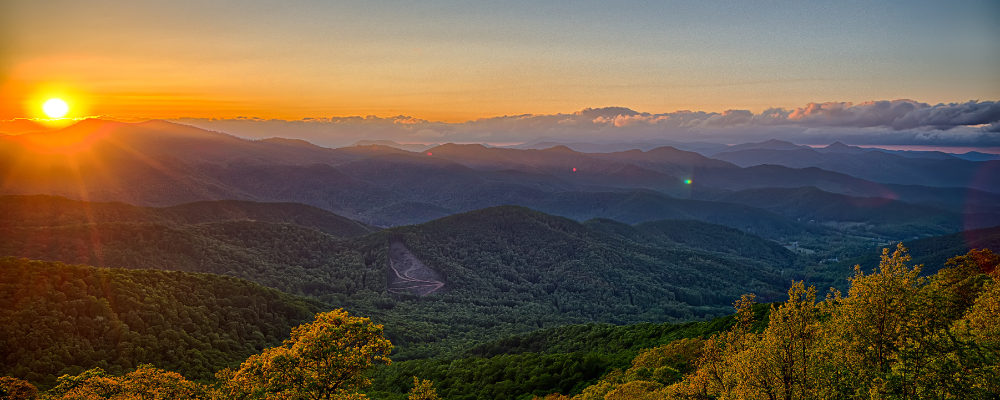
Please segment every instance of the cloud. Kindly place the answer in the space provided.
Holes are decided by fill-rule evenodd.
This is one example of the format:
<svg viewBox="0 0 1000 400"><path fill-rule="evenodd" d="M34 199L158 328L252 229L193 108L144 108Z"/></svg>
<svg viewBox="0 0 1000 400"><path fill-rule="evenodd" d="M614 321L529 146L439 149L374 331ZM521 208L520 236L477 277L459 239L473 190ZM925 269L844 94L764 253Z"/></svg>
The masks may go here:
<svg viewBox="0 0 1000 400"><path fill-rule="evenodd" d="M720 114L711 116L699 124L699 126L710 127L719 127L742 126L752 123L754 116L752 112L745 110L728 110Z"/></svg>
<svg viewBox="0 0 1000 400"><path fill-rule="evenodd" d="M958 126L965 126L991 124L996 125L1000 120L1000 102L983 102L971 101L963 104L941 104L934 106L916 109L894 121L891 125L897 129L912 129L924 126L933 127L937 129L948 129Z"/></svg>
<svg viewBox="0 0 1000 400"><path fill-rule="evenodd" d="M542 137L558 141L589 141L596 142L650 140L700 141L734 143L771 139L780 139L805 144L826 144L836 141L864 145L926 145L982 147L1000 147L1000 102L988 101L930 105L910 100L873 101L857 104L842 102L811 103L796 109L772 108L756 114L746 110L730 110L720 113L682 110L670 113L652 114L621 107L589 108L569 114L525 114L485 118L459 123L436 122L402 115L389 117L367 116L334 117L287 120L250 118L216 119L180 118L173 121L250 138L279 137L300 138L323 146L345 146L362 139L387 139L402 142L523 142Z"/></svg>

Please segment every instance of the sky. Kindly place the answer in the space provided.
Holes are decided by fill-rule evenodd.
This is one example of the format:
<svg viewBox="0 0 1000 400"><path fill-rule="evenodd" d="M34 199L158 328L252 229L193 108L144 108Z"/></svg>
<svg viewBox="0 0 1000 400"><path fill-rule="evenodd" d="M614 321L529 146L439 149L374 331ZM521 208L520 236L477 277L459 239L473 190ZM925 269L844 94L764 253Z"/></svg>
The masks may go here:
<svg viewBox="0 0 1000 400"><path fill-rule="evenodd" d="M998 1L649 1L645 2L537 1L185 1L32 0L0 2L0 120L41 117L41 102L56 96L70 103L70 117L155 118L189 122L242 134L309 121L313 135L343 135L361 130L366 138L380 131L343 123L351 116L429 123L396 139L428 140L489 137L498 140L579 132L537 124L594 109L620 110L663 117L686 111L734 119L751 114L749 123L730 125L726 134L708 134L708 126L668 124L642 130L612 123L620 131L590 130L590 135L641 139L655 134L726 141L725 135L802 135L820 130L855 137L875 137L881 132L950 137L952 142L976 146L996 142L1000 90L1000 6ZM768 115L818 109L827 112L904 99L917 108L958 114L938 125L797 122L786 118L780 130L761 122ZM534 128L515 132L501 118L530 116L536 117ZM601 118L635 117L628 112Z"/></svg>

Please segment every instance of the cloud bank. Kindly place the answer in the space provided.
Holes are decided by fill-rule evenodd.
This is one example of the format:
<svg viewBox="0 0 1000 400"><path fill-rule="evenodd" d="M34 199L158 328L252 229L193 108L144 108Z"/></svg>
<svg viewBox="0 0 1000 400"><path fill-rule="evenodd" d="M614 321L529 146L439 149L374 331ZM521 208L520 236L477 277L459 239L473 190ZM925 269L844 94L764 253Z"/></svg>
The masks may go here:
<svg viewBox="0 0 1000 400"><path fill-rule="evenodd" d="M386 139L404 143L462 142L519 143L541 138L567 142L583 141L606 142L663 140L732 143L777 139L803 144L827 144L838 141L854 145L911 145L977 147L1000 147L1000 101L981 101L933 105L909 100L891 100L856 104L839 102L814 103L792 110L777 108L755 114L746 110L729 110L719 113L696 111L681 111L659 114L644 113L621 107L589 108L570 114L500 116L459 123L434 122L401 115L392 117L360 116L285 120L252 118L214 119L179 118L172 121L250 138L283 137L303 139L324 146L344 146L363 139Z"/></svg>

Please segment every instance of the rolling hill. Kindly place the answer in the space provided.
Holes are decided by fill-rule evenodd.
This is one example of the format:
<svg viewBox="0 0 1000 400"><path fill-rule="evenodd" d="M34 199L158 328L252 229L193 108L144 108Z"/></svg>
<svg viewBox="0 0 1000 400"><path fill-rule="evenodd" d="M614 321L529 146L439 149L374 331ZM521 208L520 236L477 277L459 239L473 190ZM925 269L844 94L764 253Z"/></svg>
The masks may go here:
<svg viewBox="0 0 1000 400"><path fill-rule="evenodd" d="M716 154L711 157L745 167L768 164L779 165L795 168L817 167L825 170L844 173L855 177L880 183L945 187L966 187L1000 194L1000 162L996 161L977 162L952 157L941 159L907 157L880 151L847 152L833 151L829 152L806 148L792 150L752 149Z"/></svg>
<svg viewBox="0 0 1000 400"><path fill-rule="evenodd" d="M299 225L245 220L220 221L171 226L150 222L113 222L51 226L0 228L0 254L124 269L149 268L215 273L243 278L293 294L306 295L387 324L389 336L400 346L402 359L432 354L439 343L468 343L538 328L593 321L617 323L678 321L726 315L734 298L751 291L765 299L781 297L782 271L792 268L795 257L783 248L737 230L691 221L668 221L636 226L631 234L616 233L520 207L504 206L459 214L418 225L397 227L349 239L338 238ZM394 256L389 250L390 240L401 244L409 255L430 269L444 287L430 296L388 291Z"/></svg>
<svg viewBox="0 0 1000 400"><path fill-rule="evenodd" d="M191 379L212 380L215 371L240 362L264 348L276 345L288 336L291 328L311 319L313 314L328 307L316 301L292 296L243 280L215 275L149 270L104 269L87 266L0 257L0 360L0 375L8 375L51 387L59 376L98 367L119 375L145 362L177 372Z"/></svg>
<svg viewBox="0 0 1000 400"><path fill-rule="evenodd" d="M380 145L327 149L298 140L279 139L249 140L162 121L129 124L88 119L63 130L0 138L0 195L56 195L74 199L161 207L215 200L303 203L372 225L385 227L425 222L453 214L502 205L521 205L574 219L609 218L631 223L661 219L696 219L743 229L773 238L787 237L789 229L807 233L795 220L747 205L719 202L730 191L773 187L792 188L814 186L824 191L858 197L884 197L966 214L1000 214L1000 195L967 189L882 184L816 168L798 169L780 166L758 166L745 168L669 147L611 153L581 153L562 146L539 150L489 148L478 145L441 145L420 154Z"/></svg>
<svg viewBox="0 0 1000 400"><path fill-rule="evenodd" d="M970 249L989 249L996 253L1000 253L1000 226L966 231L953 234L910 240L902 243L909 249L909 254L913 257L912 264L916 265L920 264L924 265L921 271L922 275L930 275L934 274L943 267L948 259L958 255L966 254ZM841 274L850 273L855 265L860 265L865 272L870 271L878 266L880 258L880 251L873 251L861 256L849 259L830 265L828 270L837 271Z"/></svg>
<svg viewBox="0 0 1000 400"><path fill-rule="evenodd" d="M742 204L769 210L800 221L835 227L843 230L902 238L908 235L939 235L964 230L1000 225L1000 215L990 214L971 214L965 215L928 206L877 197L855 197L827 192L814 187L798 188L770 188L750 189L720 194L714 199L722 202Z"/></svg>
<svg viewBox="0 0 1000 400"><path fill-rule="evenodd" d="M261 203L233 200L207 201L191 203L168 207L140 207L122 203L84 202L54 196L34 195L30 196L0 196L0 228L53 227L57 226L122 222L129 223L154 223L167 226L175 226L234 220L252 220L264 222L296 224L339 237L350 237L364 235L378 229L318 208L296 203Z"/></svg>

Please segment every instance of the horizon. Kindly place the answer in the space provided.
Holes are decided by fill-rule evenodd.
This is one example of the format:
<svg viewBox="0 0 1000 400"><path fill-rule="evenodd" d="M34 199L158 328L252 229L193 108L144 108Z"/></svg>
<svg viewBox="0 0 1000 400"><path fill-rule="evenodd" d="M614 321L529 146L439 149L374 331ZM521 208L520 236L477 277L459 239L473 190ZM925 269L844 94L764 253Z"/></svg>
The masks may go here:
<svg viewBox="0 0 1000 400"><path fill-rule="evenodd" d="M211 132L217 132L249 140L262 140L276 138L302 140L321 147L338 148L356 146L363 142L390 142L397 145L406 146L412 145L433 146L452 144L465 145L476 144L500 148L513 148L530 144L552 144L552 147L579 144L608 145L622 145L635 144L637 150L646 151L639 148L643 145L659 145L656 147L671 147L671 144L695 144L712 142L681 141L662 138L656 138L648 140L620 140L574 141L540 137L525 141L505 142L471 141L445 141L401 142L387 138L371 137L360 138L348 144L336 145L331 146L301 138L289 136L250 137L239 134L209 129L168 119L139 119L119 120L96 116L62 120L72 120L70 124L37 131L13 132L4 132L0 130L0 135L15 136L25 134L46 133L59 131L89 120L130 124L139 124L152 121L161 121L198 128ZM827 143L804 143L771 138L759 141L727 142L718 142L712 144L727 146L733 146L749 144L759 144L770 141L786 142L814 149L821 149L837 143L869 150L928 152L941 152L956 155L962 155L973 152L1000 155L1000 146L993 147L944 146L922 145L858 145L837 140ZM0 121L0 129L4 126L1 124L8 121ZM22 119L28 121L33 121L33 119Z"/></svg>

